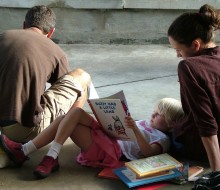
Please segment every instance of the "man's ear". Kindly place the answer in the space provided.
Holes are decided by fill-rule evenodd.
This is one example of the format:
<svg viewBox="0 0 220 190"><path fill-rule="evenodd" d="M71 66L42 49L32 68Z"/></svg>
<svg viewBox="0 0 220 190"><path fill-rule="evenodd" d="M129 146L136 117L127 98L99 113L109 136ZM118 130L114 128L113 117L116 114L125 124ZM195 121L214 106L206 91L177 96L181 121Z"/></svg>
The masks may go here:
<svg viewBox="0 0 220 190"><path fill-rule="evenodd" d="M201 40L197 39L196 39L192 42L192 46L191 46L195 52L198 52L200 50L201 44Z"/></svg>
<svg viewBox="0 0 220 190"><path fill-rule="evenodd" d="M52 28L47 35L47 38L51 38L54 32L55 32L55 28Z"/></svg>

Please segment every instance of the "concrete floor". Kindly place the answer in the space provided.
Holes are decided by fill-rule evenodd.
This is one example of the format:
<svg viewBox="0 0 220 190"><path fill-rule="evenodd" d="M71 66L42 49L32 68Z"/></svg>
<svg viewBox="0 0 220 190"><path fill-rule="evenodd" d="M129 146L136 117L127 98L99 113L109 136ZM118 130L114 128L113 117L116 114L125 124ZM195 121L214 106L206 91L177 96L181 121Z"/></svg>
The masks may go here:
<svg viewBox="0 0 220 190"><path fill-rule="evenodd" d="M179 61L177 58L174 50L165 45L78 45L60 45L65 51L69 57L71 69L78 67L83 68L89 72L93 79L94 86L97 87L97 91L100 97L108 96L120 90L124 90L131 114L135 119L148 119L154 107L155 102L160 98L167 97L179 98L179 84L177 78L177 65ZM48 146L30 155L31 159L24 164L22 168L6 168L0 170L0 190L28 190L33 189L52 190L88 190L123 190L128 189L121 181L117 180L101 179L97 177L100 169L96 168L82 167L75 162L75 156L79 153L79 149L68 139L63 148L59 158L61 167L59 171L47 178L42 180L35 180L32 174L33 169L40 161L43 156L47 151ZM191 189L194 183L188 183L183 185L168 184L170 185L160 188L163 190ZM89 112L90 110L87 104L84 108Z"/></svg>

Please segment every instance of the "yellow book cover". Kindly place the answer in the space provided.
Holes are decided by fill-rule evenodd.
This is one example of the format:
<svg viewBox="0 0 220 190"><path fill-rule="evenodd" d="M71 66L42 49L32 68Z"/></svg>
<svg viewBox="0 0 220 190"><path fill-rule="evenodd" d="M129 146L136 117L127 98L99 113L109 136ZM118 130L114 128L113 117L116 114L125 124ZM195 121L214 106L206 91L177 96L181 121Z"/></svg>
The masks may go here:
<svg viewBox="0 0 220 190"><path fill-rule="evenodd" d="M159 173L164 171L171 170L175 168L178 168L182 167L182 163L178 161L167 153L163 153L165 154L162 154L146 158L139 159L131 161L125 163L125 166L132 170L132 171L136 173L138 179L139 178L146 177L146 176Z"/></svg>

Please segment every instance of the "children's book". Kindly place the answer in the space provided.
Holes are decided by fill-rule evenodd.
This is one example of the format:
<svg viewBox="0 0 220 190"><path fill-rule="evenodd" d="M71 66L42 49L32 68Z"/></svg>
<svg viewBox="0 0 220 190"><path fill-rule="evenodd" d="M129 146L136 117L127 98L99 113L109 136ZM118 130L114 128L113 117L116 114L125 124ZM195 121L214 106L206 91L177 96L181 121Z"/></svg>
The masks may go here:
<svg viewBox="0 0 220 190"><path fill-rule="evenodd" d="M120 168L114 169L114 173L130 188L137 186L144 185L144 184L148 184L161 181L165 181L170 179L180 177L182 174L176 169L171 170L165 174L159 174L156 176L151 176L143 178L137 178L135 173L128 168L126 167L122 167Z"/></svg>
<svg viewBox="0 0 220 190"><path fill-rule="evenodd" d="M186 162L182 164L184 165L183 166L180 170L182 174L182 176L178 178L172 179L171 178L170 182L181 185L182 184L184 184L188 182L189 181L196 181L198 179L198 175L203 172L204 168L200 166L193 166L188 164L190 163Z"/></svg>
<svg viewBox="0 0 220 190"><path fill-rule="evenodd" d="M188 181L196 181L198 179L198 175L204 171L204 168L200 166L189 166L188 175Z"/></svg>
<svg viewBox="0 0 220 190"><path fill-rule="evenodd" d="M109 168L104 168L98 173L98 177L102 178L111 179L120 179L114 174L113 169L108 167Z"/></svg>
<svg viewBox="0 0 220 190"><path fill-rule="evenodd" d="M179 170L182 174L182 176L180 176L180 177L169 180L170 182L175 184L182 185L188 182L189 170L189 164L188 162L184 162L183 164L183 168L182 166Z"/></svg>
<svg viewBox="0 0 220 190"><path fill-rule="evenodd" d="M107 167L108 168L104 168L98 173L98 177L107 179L116 180L120 180L120 178L115 174L113 170L114 170L114 169ZM170 183L162 181L164 182L160 182L151 184L141 185L140 187L136 187L136 190L156 190L160 188L168 185Z"/></svg>
<svg viewBox="0 0 220 190"><path fill-rule="evenodd" d="M135 160L124 163L126 164L124 165L135 173L137 178L140 178L148 176L154 174L156 175L161 172L166 172L173 169L177 168L181 168L183 166L181 162L178 161L167 153L163 153L165 154L161 154L145 158Z"/></svg>
<svg viewBox="0 0 220 190"><path fill-rule="evenodd" d="M125 162L124 161L120 161L116 167L114 168L107 167L102 169L98 174L98 177L102 178L113 179L120 179L114 174L113 169L114 169L118 168L123 167Z"/></svg>
<svg viewBox="0 0 220 190"><path fill-rule="evenodd" d="M102 98L88 99L89 106L91 107L92 111L100 125L101 125L106 133L110 136L119 140L135 140L136 138L134 133L132 129L127 128L125 125L124 120L127 115L129 115L129 112L126 100L123 91L119 91L119 92L111 96L104 98Z"/></svg>

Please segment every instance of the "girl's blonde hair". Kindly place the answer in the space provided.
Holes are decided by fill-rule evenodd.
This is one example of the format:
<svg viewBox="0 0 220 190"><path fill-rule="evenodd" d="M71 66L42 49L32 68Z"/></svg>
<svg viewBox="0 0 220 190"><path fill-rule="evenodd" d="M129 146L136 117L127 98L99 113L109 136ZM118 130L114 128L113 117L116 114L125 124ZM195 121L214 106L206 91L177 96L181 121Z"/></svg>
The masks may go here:
<svg viewBox="0 0 220 190"><path fill-rule="evenodd" d="M164 98L160 100L159 100L156 106L157 110L159 114L164 116L165 117L165 121L169 124L174 123L178 121L184 117L184 111L183 111L181 102L179 100L172 98Z"/></svg>

